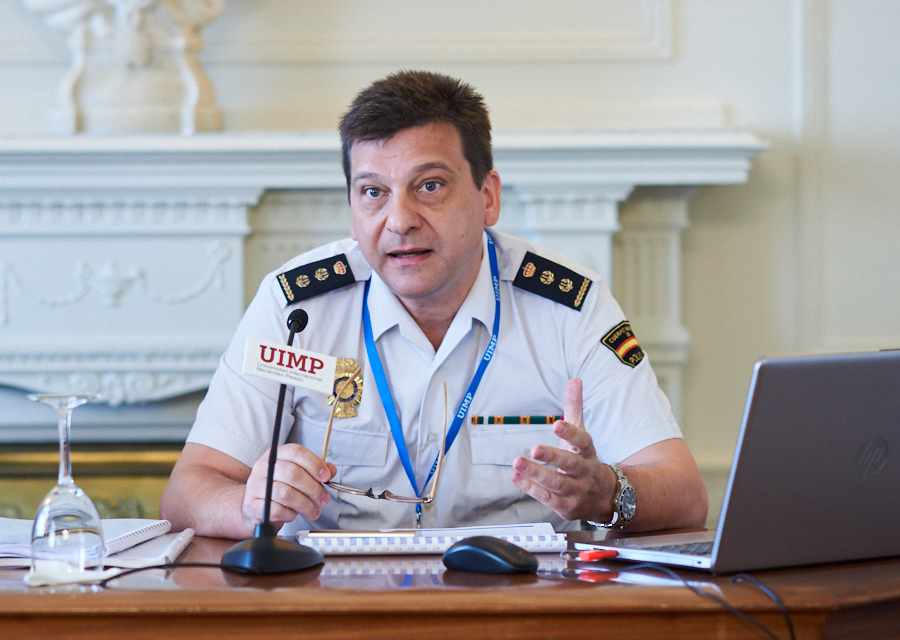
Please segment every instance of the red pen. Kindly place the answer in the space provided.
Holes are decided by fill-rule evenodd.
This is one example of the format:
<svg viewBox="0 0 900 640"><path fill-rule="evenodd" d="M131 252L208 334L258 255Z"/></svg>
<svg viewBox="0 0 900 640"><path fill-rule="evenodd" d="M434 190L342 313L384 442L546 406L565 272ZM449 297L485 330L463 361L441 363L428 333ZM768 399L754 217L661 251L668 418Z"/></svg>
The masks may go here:
<svg viewBox="0 0 900 640"><path fill-rule="evenodd" d="M597 549L593 550L583 550L578 553L578 559L587 562L597 561L614 558L618 556L617 551L610 549Z"/></svg>

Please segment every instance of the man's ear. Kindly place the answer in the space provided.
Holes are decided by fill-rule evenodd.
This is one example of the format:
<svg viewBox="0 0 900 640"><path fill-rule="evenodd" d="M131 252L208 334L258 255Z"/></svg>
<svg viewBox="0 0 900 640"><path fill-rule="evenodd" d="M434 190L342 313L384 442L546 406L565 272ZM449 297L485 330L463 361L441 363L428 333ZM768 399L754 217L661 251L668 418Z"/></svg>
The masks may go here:
<svg viewBox="0 0 900 640"><path fill-rule="evenodd" d="M501 205L501 182L499 174L496 170L491 170L485 176L483 182L481 191L484 198L485 214L485 218L484 223L486 227L495 225L499 220Z"/></svg>

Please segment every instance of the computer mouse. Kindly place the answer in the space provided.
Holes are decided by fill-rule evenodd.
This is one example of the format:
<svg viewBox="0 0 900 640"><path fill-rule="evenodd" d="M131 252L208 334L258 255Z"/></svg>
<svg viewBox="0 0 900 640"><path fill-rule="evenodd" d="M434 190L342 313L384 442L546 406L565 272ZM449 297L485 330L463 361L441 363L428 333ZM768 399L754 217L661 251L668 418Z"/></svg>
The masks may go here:
<svg viewBox="0 0 900 640"><path fill-rule="evenodd" d="M459 541L447 549L442 558L445 566L449 569L472 572L502 574L533 573L537 571L538 561L535 555L514 544L493 536L472 536Z"/></svg>

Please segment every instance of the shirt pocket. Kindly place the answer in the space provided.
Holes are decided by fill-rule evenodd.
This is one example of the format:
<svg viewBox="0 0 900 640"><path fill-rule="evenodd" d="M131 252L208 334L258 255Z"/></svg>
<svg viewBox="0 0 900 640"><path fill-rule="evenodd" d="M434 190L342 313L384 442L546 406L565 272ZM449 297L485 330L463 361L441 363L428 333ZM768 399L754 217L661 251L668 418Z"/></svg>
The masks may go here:
<svg viewBox="0 0 900 640"><path fill-rule="evenodd" d="M474 516L498 522L534 522L547 521L553 523L562 521L549 509L520 490L511 482L512 464L517 456L531 457L531 450L537 443L557 447L560 439L551 432L552 425L485 425L473 428L471 424L469 433L472 466L470 475L466 480L468 494L471 498L471 508Z"/></svg>
<svg viewBox="0 0 900 640"><path fill-rule="evenodd" d="M519 425L512 427L505 425L486 425L470 431L472 465L497 465L510 467L515 457L522 455L530 458L532 448L536 445L541 444L558 447L560 438L552 433L552 425Z"/></svg>
<svg viewBox="0 0 900 640"><path fill-rule="evenodd" d="M325 457L326 461L335 464L338 470L334 481L364 489L374 486L380 486L387 461L390 442L389 434L333 425ZM300 433L300 442L317 455L321 455L327 426L304 416Z"/></svg>

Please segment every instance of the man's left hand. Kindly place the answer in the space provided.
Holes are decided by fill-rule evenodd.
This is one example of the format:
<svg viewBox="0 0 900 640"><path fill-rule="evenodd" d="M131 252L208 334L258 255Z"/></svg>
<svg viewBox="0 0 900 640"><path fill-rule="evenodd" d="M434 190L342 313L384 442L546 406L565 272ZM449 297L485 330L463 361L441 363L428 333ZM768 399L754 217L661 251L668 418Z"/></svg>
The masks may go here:
<svg viewBox="0 0 900 640"><path fill-rule="evenodd" d="M540 502L546 505L566 520L586 520L609 521L612 516L612 503L616 482L615 474L609 467L598 460L591 436L584 427L583 412L583 387L581 379L575 378L567 383L564 394L564 419L553 423L552 431L561 438L559 448L537 445L531 451L532 460L519 456L513 462L514 471L511 478L515 485Z"/></svg>

